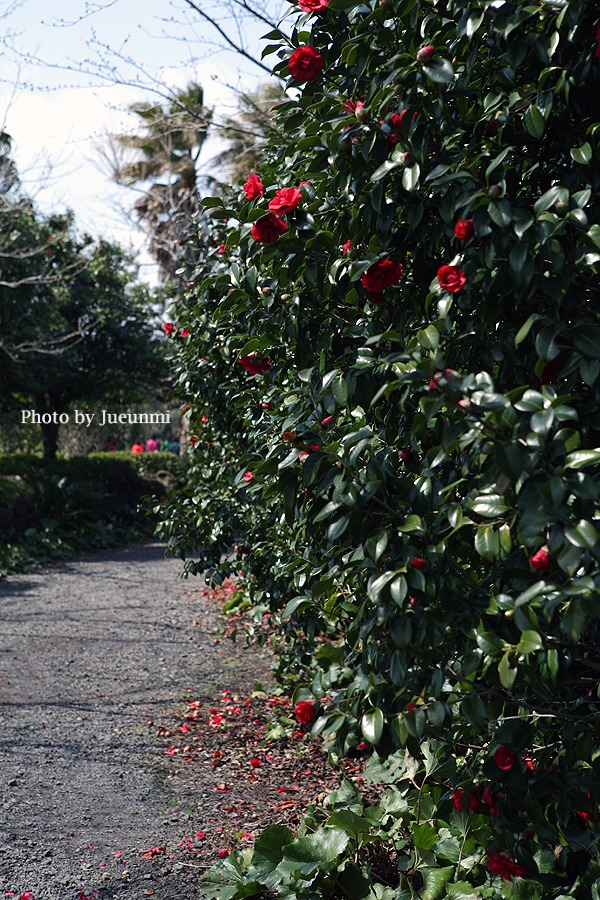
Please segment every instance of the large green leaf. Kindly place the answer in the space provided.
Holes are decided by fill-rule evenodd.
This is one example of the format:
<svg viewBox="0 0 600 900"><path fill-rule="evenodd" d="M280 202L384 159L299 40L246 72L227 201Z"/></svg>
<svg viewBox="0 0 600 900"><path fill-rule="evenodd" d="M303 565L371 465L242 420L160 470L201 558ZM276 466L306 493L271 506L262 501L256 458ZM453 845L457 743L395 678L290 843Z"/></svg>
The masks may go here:
<svg viewBox="0 0 600 900"><path fill-rule="evenodd" d="M439 900L446 892L446 885L454 875L455 869L453 865L448 867L427 867L420 869L422 875L424 880L424 885L421 894L423 900Z"/></svg>
<svg viewBox="0 0 600 900"><path fill-rule="evenodd" d="M325 827L317 829L314 833L295 839L283 849L283 859L300 863L304 871L309 871L323 863L336 861L346 848L350 839L349 835L342 827Z"/></svg>
<svg viewBox="0 0 600 900"><path fill-rule="evenodd" d="M366 740L373 744L377 744L381 737L385 721L383 713L379 708L373 708L364 714L361 719L361 727L362 733Z"/></svg>
<svg viewBox="0 0 600 900"><path fill-rule="evenodd" d="M428 823L423 823L412 828L412 838L415 846L422 850L429 850L433 848L437 839L437 831L435 827Z"/></svg>
<svg viewBox="0 0 600 900"><path fill-rule="evenodd" d="M282 825L270 824L260 834L255 843L251 863L258 877L274 870L282 860L284 848L293 841L293 834L290 829Z"/></svg>

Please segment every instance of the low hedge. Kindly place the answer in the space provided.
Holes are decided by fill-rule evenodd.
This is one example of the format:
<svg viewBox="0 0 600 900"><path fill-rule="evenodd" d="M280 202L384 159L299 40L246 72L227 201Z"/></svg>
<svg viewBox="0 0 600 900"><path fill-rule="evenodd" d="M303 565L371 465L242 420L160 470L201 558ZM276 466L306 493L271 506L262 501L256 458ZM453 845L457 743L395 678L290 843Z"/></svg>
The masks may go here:
<svg viewBox="0 0 600 900"><path fill-rule="evenodd" d="M178 486L185 461L169 453L139 454L122 453L96 453L89 456L45 460L35 454L0 454L0 576L24 570L37 563L68 556L81 550L112 546L153 534L156 520L146 509L144 497L159 498Z"/></svg>

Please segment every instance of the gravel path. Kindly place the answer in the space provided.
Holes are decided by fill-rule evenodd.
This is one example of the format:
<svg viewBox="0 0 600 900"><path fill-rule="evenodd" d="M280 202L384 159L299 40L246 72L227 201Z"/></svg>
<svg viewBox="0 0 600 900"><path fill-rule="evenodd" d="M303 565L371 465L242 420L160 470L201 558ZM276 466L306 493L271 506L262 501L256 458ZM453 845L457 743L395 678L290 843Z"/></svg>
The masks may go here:
<svg viewBox="0 0 600 900"><path fill-rule="evenodd" d="M215 637L224 627L217 607L199 594L200 579L178 580L182 562L164 558L163 544L152 543L89 554L72 561L0 581L0 896L77 900L78 896L131 900L153 895L156 900L191 900L202 895L197 887L198 873L165 854L148 862L138 853L153 846L176 845L210 814L208 795L198 804L198 784L192 794L170 782L154 740L154 722L191 689L206 696L222 688L251 688L255 680L268 679L269 668L264 653L219 647ZM202 619L202 628L191 624Z"/></svg>

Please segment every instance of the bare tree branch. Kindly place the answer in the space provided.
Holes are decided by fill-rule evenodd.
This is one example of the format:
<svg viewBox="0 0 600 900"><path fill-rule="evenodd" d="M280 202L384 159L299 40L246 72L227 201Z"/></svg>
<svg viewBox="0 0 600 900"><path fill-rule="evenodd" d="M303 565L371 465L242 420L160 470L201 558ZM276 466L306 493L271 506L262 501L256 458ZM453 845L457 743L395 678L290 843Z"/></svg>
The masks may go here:
<svg viewBox="0 0 600 900"><path fill-rule="evenodd" d="M5 353L15 362L20 364L26 361L18 358L21 354L35 352L53 356L60 355L75 346L82 341L88 331L95 327L100 322L100 318L82 327L81 321L77 330L61 337L43 338L36 341L26 342L16 345L8 345L4 342L0 340L0 349ZM48 345L64 344L68 341L72 342L67 346L54 349L48 349Z"/></svg>
<svg viewBox="0 0 600 900"><path fill-rule="evenodd" d="M210 16L202 10L191 0L184 1L199 15L206 21L208 21L218 32L231 48L248 60L258 66L271 75L271 69L260 61L257 60L242 47L234 42L227 34L223 28Z"/></svg>

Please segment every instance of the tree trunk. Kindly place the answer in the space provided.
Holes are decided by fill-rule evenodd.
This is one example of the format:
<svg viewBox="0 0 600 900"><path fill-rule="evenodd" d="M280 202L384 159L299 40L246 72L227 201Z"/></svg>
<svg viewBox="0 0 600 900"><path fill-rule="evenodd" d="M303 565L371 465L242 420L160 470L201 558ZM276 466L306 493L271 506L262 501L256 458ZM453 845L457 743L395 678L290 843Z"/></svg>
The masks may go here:
<svg viewBox="0 0 600 900"><path fill-rule="evenodd" d="M43 450L43 458L52 460L56 458L58 433L59 425L52 422L47 424L41 423L40 426L42 432Z"/></svg>
<svg viewBox="0 0 600 900"><path fill-rule="evenodd" d="M56 458L57 449L58 431L59 427L58 423L51 422L45 423L42 421L40 425L42 435L43 449L42 455L44 459L52 460ZM36 412L42 417L49 414L51 418L54 412L60 413L63 409L58 409L58 405L53 405L51 398L39 394L34 396Z"/></svg>

